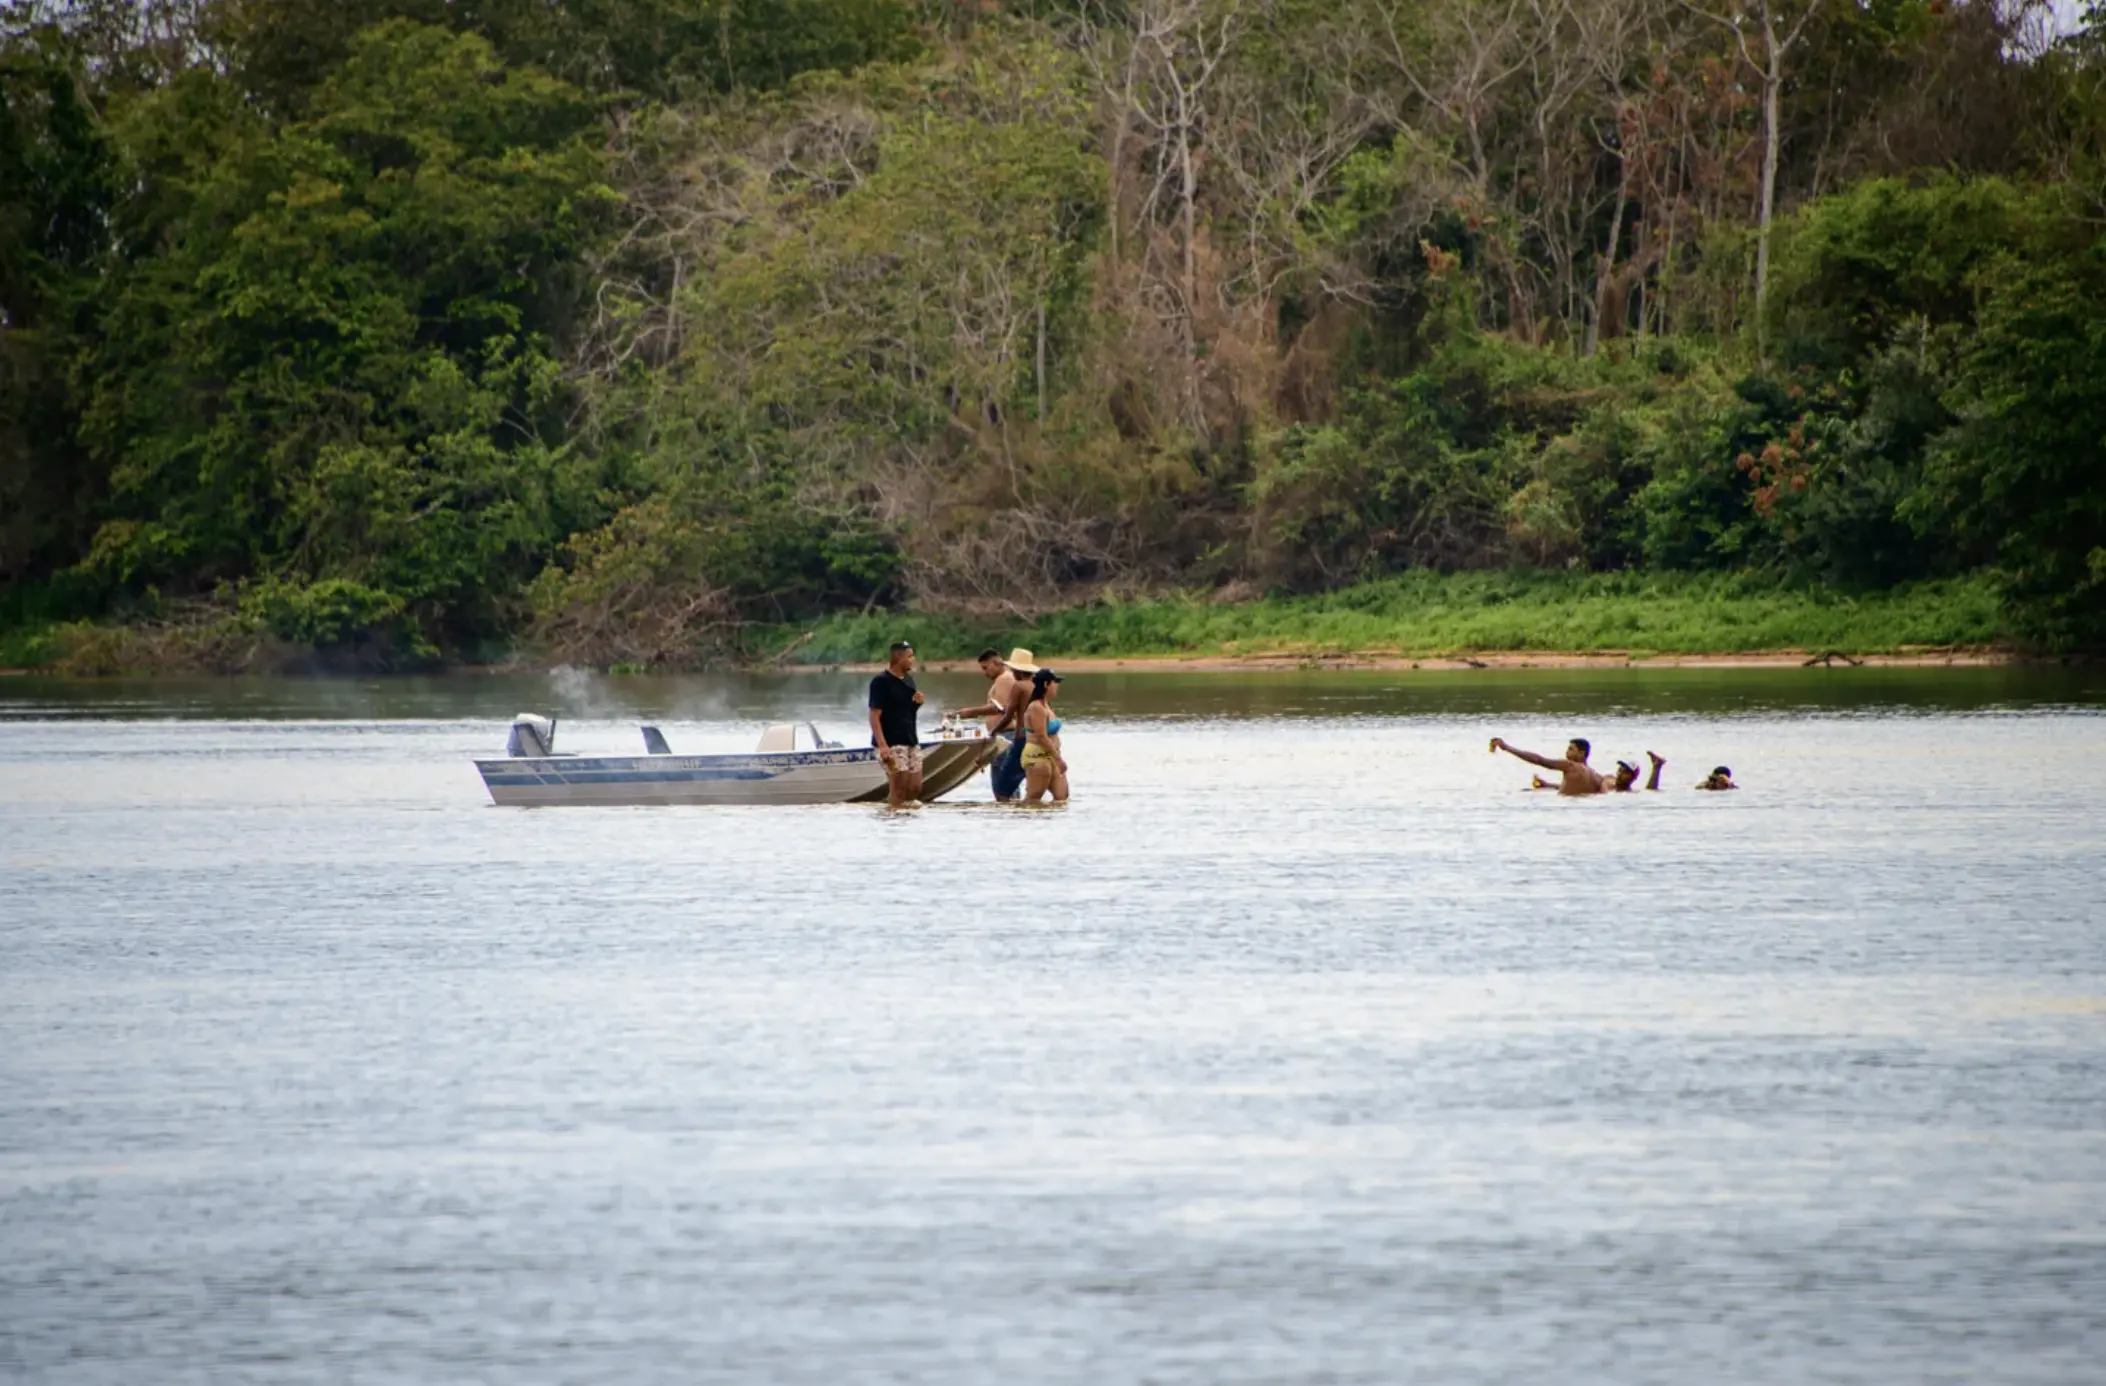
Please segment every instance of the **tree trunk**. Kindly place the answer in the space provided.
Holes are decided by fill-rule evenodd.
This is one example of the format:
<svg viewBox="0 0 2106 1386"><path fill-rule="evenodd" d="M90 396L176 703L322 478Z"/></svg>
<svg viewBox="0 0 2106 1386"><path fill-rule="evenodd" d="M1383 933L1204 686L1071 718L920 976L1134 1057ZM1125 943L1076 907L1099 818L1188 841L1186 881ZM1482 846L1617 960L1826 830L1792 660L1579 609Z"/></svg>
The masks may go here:
<svg viewBox="0 0 2106 1386"><path fill-rule="evenodd" d="M1584 354L1590 357L1596 353L1602 336L1602 324L1607 305L1608 293L1620 244L1621 225L1626 212L1630 173L1629 156L1620 156L1621 172L1606 252L1600 261L1594 295L1594 311L1587 330Z"/></svg>
<svg viewBox="0 0 2106 1386"><path fill-rule="evenodd" d="M1037 306L1035 367L1037 398L1037 419L1043 425L1047 410L1046 397L1046 361L1047 347L1046 324L1046 301L1041 297Z"/></svg>
<svg viewBox="0 0 2106 1386"><path fill-rule="evenodd" d="M1122 107L1119 125L1115 127L1107 163L1106 201L1108 236L1108 259L1115 268L1121 259L1120 235L1121 200L1120 195L1121 162L1123 158L1125 112Z"/></svg>
<svg viewBox="0 0 2106 1386"><path fill-rule="evenodd" d="M1196 254L1196 177L1189 125L1181 118L1178 137L1181 186L1181 207L1182 271L1185 303L1186 345L1189 353L1196 343L1197 283Z"/></svg>
<svg viewBox="0 0 2106 1386"><path fill-rule="evenodd" d="M1183 357L1190 421L1198 438L1205 443L1209 432L1201 397L1201 372L1198 358L1196 225L1196 169L1193 155L1191 118L1185 94L1180 89L1177 145L1180 173L1181 211L1183 323Z"/></svg>
<svg viewBox="0 0 2106 1386"><path fill-rule="evenodd" d="M1762 14L1767 63L1765 72L1764 99L1765 144L1761 180L1761 194L1756 257L1755 320L1759 365L1768 366L1766 309L1770 241L1781 140L1780 117L1783 58L1770 8L1765 4Z"/></svg>
<svg viewBox="0 0 2106 1386"><path fill-rule="evenodd" d="M1121 260L1121 227L1122 209L1121 186L1126 139L1133 107L1134 55L1130 48L1126 56L1116 120L1112 128L1107 162L1106 204L1109 238L1109 260L1116 269Z"/></svg>

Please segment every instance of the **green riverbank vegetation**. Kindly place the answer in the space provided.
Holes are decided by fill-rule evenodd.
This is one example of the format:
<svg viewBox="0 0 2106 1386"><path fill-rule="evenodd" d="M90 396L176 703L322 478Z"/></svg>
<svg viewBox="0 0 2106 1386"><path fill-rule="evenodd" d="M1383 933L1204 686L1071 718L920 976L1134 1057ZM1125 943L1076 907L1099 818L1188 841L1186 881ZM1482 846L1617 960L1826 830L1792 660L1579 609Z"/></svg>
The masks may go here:
<svg viewBox="0 0 2106 1386"><path fill-rule="evenodd" d="M1044 659L1183 655L1360 654L1409 657L1489 652L1622 653L1634 656L1748 653L1783 650L1872 654L1981 649L1996 644L2003 627L1995 584L1979 577L1925 581L1852 597L1820 589L1784 590L1767 581L1703 574L1585 574L1500 571L1446 575L1416 572L1324 593L1227 603L1190 596L1069 608L1028 623L951 615L837 613L802 629L750 627L748 655L755 662L813 665L881 661L888 643L905 635L924 658L963 662L987 646L1025 645Z"/></svg>
<svg viewBox="0 0 2106 1386"><path fill-rule="evenodd" d="M2106 14L1969 0L815 0L0 0L0 662L75 668L384 668L507 657L654 668L745 656L813 630L798 658L867 656L878 631L1027 632L1074 654L1265 648L1749 650L2010 644L2062 651L2106 642Z"/></svg>

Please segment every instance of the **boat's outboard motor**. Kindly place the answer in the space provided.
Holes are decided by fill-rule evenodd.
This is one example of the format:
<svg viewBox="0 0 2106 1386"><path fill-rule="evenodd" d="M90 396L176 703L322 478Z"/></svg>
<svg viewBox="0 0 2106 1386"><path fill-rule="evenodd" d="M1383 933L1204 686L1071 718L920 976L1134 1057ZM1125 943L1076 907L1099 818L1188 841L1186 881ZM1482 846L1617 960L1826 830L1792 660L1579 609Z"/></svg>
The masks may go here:
<svg viewBox="0 0 2106 1386"><path fill-rule="evenodd" d="M505 752L510 757L545 758L553 755L554 720L530 713L517 714L511 725Z"/></svg>
<svg viewBox="0 0 2106 1386"><path fill-rule="evenodd" d="M670 747L662 733L656 726L644 725L640 728L648 755L671 755Z"/></svg>

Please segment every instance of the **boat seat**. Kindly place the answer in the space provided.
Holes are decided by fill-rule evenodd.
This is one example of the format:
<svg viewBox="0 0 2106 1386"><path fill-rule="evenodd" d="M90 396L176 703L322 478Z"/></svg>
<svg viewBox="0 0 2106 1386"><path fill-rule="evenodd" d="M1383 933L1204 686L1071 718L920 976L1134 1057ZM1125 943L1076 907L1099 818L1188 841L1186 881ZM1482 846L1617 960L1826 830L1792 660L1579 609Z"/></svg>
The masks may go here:
<svg viewBox="0 0 2106 1386"><path fill-rule="evenodd" d="M757 751L762 753L773 752L786 752L795 750L795 727L790 724L777 724L765 728L760 738Z"/></svg>

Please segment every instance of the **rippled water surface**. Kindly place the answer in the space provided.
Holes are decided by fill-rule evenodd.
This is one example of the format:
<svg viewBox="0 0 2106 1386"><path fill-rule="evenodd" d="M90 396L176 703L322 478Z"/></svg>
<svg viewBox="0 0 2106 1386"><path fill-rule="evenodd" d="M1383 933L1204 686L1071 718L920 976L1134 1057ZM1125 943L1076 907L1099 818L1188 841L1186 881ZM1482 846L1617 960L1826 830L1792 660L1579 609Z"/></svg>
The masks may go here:
<svg viewBox="0 0 2106 1386"><path fill-rule="evenodd" d="M1076 800L1059 812L987 807L984 779L934 808L500 810L489 805L467 757L496 750L512 711L558 710L565 749L629 749L646 714L684 751L743 749L766 720L807 715L843 735L859 722L856 678L63 685L0 679L0 1377L35 1382L750 1382L855 1383L2098 1382L2106 1350L2106 676L2081 672L1798 670L1075 678L1065 687ZM1598 759L1666 754L1668 792L1586 803L1520 793L1528 768L1484 749L1490 734L1548 751L1588 734ZM1748 787L1706 796L1688 786L1721 761ZM952 705L982 685L928 678Z"/></svg>

